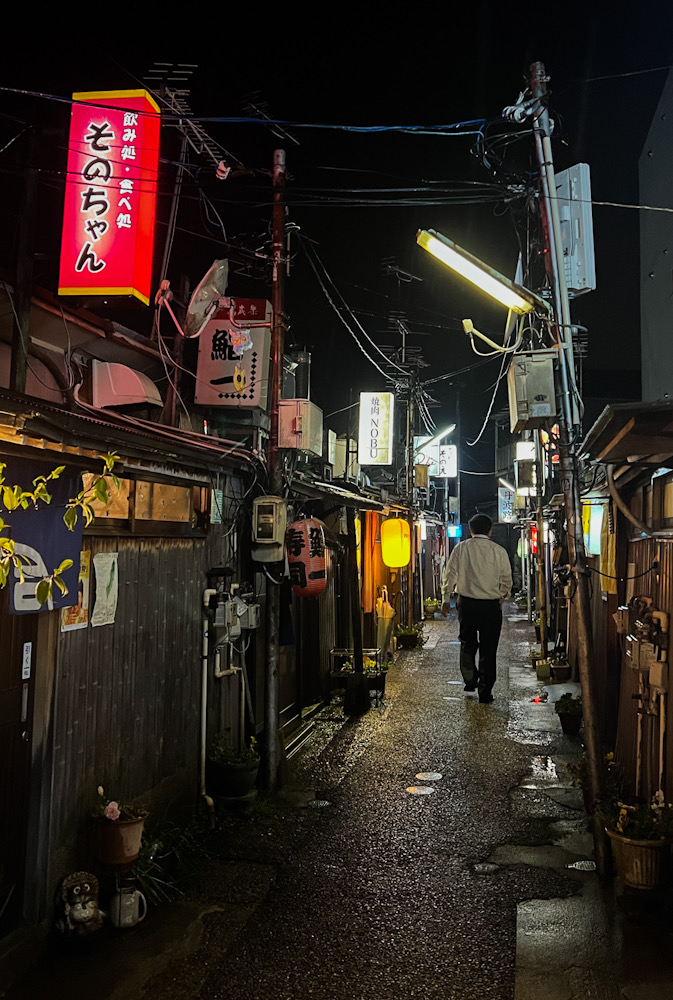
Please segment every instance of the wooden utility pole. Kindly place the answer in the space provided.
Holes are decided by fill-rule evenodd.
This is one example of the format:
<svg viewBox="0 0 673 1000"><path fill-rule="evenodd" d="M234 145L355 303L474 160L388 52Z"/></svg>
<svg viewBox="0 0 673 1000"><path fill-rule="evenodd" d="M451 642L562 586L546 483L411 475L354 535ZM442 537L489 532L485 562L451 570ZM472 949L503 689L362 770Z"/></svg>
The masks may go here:
<svg viewBox="0 0 673 1000"><path fill-rule="evenodd" d="M16 254L16 270L9 388L16 392L25 393L31 304L33 287L34 257L34 241L37 213L37 200L38 172L36 164L38 148L38 138L36 130L32 128L28 148L28 164L25 174L24 195Z"/></svg>
<svg viewBox="0 0 673 1000"><path fill-rule="evenodd" d="M285 192L286 170L284 150L275 150L273 169L272 252L272 323L270 373L270 432L268 452L269 481L272 496L282 496L283 485L278 452L279 418L279 402L282 396L283 362L286 317L284 312L285 258ZM267 579L266 604L266 644L267 650L265 680L265 735L266 751L262 763L262 777L264 788L272 793L278 788L281 757L279 725L280 590L282 562L278 578Z"/></svg>
<svg viewBox="0 0 673 1000"><path fill-rule="evenodd" d="M536 62L530 65L529 87L532 97L537 99L532 111L532 125L540 174L541 196L549 263L552 280L555 321L554 330L555 342L558 349L561 384L560 457L570 564L576 583L573 605L575 612L577 644L577 660L582 694L584 727L591 794L593 801L598 801L604 796L605 774L593 672L594 658L589 582L581 518L581 505L575 446L579 432L569 301L562 254L561 235L551 143L551 126L546 102L547 78L543 62ZM599 820L594 814L594 846L597 869L602 875L607 869L607 851L605 833Z"/></svg>

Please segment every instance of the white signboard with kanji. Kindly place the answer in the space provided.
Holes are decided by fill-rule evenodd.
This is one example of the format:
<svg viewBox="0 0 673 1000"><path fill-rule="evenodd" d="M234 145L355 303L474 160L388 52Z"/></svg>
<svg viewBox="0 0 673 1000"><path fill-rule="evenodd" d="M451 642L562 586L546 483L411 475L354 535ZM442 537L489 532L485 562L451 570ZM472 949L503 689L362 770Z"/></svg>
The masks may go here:
<svg viewBox="0 0 673 1000"><path fill-rule="evenodd" d="M271 328L271 305L264 300L222 299L222 306L200 334L195 397L196 404L209 406L266 409L268 405Z"/></svg>

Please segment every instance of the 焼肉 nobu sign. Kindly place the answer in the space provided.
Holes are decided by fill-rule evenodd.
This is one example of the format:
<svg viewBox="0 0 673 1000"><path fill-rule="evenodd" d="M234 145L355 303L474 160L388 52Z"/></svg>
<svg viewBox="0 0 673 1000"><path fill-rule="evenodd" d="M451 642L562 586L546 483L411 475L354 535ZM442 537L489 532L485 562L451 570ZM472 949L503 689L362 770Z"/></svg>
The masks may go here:
<svg viewBox="0 0 673 1000"><path fill-rule="evenodd" d="M58 294L63 295L131 295L150 305L160 126L159 107L146 90L74 93L70 128Z"/></svg>
<svg viewBox="0 0 673 1000"><path fill-rule="evenodd" d="M383 392L379 393L363 392L360 396L358 448L358 461L360 465L391 465L393 460L393 427L394 397L392 393Z"/></svg>

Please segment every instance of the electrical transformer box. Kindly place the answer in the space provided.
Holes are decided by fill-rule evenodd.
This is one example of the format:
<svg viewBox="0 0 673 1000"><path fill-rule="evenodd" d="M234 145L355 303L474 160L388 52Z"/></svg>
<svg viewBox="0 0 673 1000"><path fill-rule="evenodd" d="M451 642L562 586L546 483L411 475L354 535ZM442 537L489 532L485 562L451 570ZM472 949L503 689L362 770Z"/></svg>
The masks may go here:
<svg viewBox="0 0 673 1000"><path fill-rule="evenodd" d="M511 433L518 433L525 429L545 427L554 422L557 413L554 377L554 361L557 357L556 350L540 350L538 351L517 353L513 356L508 372L508 390Z"/></svg>
<svg viewBox="0 0 673 1000"><path fill-rule="evenodd" d="M596 289L596 278L589 164L580 163L556 174L556 193L561 229L561 240L567 290L572 297Z"/></svg>
<svg viewBox="0 0 673 1000"><path fill-rule="evenodd" d="M308 453L318 457L322 457L323 444L323 415L321 410L308 399L281 399L279 403L279 433L278 444L279 448L292 449Z"/></svg>

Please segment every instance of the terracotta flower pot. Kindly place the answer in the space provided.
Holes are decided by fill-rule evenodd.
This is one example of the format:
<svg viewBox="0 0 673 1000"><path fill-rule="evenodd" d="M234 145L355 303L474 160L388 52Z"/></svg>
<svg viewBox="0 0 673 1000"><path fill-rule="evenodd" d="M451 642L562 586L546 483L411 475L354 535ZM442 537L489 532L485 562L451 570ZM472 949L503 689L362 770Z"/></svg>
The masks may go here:
<svg viewBox="0 0 673 1000"><path fill-rule="evenodd" d="M110 820L104 817L94 820L93 839L93 854L99 862L111 871L122 872L130 869L136 861L139 855L145 818L141 818Z"/></svg>
<svg viewBox="0 0 673 1000"><path fill-rule="evenodd" d="M617 874L627 886L646 889L662 885L670 879L671 869L671 840L644 841L636 840L606 829L611 842L614 861Z"/></svg>

